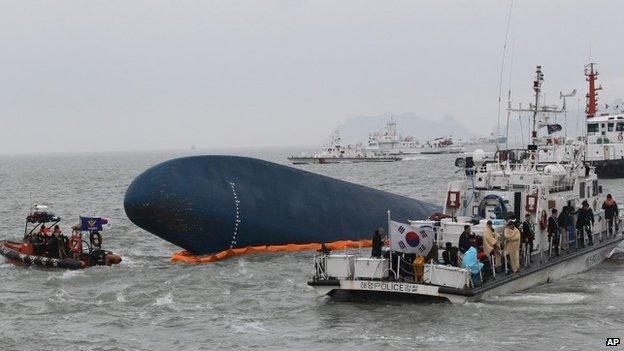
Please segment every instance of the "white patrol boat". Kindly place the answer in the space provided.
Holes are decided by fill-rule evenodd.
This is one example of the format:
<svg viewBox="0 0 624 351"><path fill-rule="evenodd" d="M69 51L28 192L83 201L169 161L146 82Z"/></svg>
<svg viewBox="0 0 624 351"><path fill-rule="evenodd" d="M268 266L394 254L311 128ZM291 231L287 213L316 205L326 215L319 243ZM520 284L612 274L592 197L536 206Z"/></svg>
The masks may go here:
<svg viewBox="0 0 624 351"><path fill-rule="evenodd" d="M410 154L415 154L420 153L422 147L413 136L402 136L397 133L395 118L391 116L383 131L377 131L369 135L368 145L366 146L366 150L379 154L401 155Z"/></svg>
<svg viewBox="0 0 624 351"><path fill-rule="evenodd" d="M464 148L456 143L455 142L453 136L450 135L445 137L440 137L430 140L425 143L421 149L421 154L449 154L462 153L464 152Z"/></svg>
<svg viewBox="0 0 624 351"><path fill-rule="evenodd" d="M586 134L587 144L586 161L595 166L596 172L600 178L624 178L624 113L622 113L621 106L614 106L610 112L606 112L598 113L598 90L602 90L602 86L596 87L595 82L599 73L594 67L595 63L590 63L585 70L586 79L588 82L588 89L586 111Z"/></svg>
<svg viewBox="0 0 624 351"><path fill-rule="evenodd" d="M553 112L538 106L543 76L539 65L534 83L535 99L533 119L532 144L521 150L500 150L494 156L477 149L471 156L458 159L455 164L463 169L463 179L451 182L445 195L444 213L428 220L410 221L412 238L404 236L409 245L422 245L424 229L431 228L435 238L434 250L429 251L430 259L427 263L394 249L378 259L349 252L340 253L322 252L314 257L314 275L308 283L320 294L342 299L361 298L383 299L394 298L406 298L428 301L448 301L459 303L523 290L592 268L610 256L616 246L624 240L619 224L622 218L617 218L612 233L608 230L602 203L602 189L593 168L583 162L585 143L567 143L560 145L550 142L551 137L540 137L537 132L543 121L541 114ZM480 268L479 262L465 267L468 254L464 255L464 263L457 266L440 264L436 249L447 243L458 246L461 233L466 225L478 236L483 236L487 220L492 220L494 231L500 234L503 263L500 270ZM547 218L553 208L561 211L564 206L578 209L585 200L593 210L594 220L587 240L581 240L581 234L573 227L560 231L561 253L555 253L547 234ZM527 245L522 246L519 271L513 273L509 265L503 233L504 222L510 218L523 219L529 213L535 236L532 249ZM480 259L486 268L495 266L494 258ZM389 223L392 245L394 230ZM566 152L556 153L558 148L567 148ZM561 158L545 157L553 154L559 154ZM470 250L474 257L476 244Z"/></svg>
<svg viewBox="0 0 624 351"><path fill-rule="evenodd" d="M291 156L287 158L292 164L318 164L341 163L380 162L391 162L400 161L401 157L383 152L374 152L366 150L362 145L351 145L343 146L341 143L341 138L337 130L332 134L329 142L323 148L321 152L312 156Z"/></svg>

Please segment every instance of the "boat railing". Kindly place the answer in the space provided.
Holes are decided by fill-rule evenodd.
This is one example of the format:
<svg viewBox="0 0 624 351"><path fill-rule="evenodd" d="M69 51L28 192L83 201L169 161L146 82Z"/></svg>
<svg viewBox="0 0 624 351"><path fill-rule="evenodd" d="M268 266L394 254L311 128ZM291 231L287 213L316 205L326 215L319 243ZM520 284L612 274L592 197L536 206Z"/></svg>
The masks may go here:
<svg viewBox="0 0 624 351"><path fill-rule="evenodd" d="M503 250L502 255L503 257L503 261L505 274L507 274L509 273L508 269L507 252L506 250Z"/></svg>

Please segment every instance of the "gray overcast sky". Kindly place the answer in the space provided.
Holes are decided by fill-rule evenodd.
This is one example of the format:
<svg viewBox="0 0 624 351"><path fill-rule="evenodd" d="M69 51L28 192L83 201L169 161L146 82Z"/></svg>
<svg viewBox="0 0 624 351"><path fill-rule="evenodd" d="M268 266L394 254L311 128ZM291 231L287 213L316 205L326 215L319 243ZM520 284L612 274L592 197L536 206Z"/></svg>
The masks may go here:
<svg viewBox="0 0 624 351"><path fill-rule="evenodd" d="M335 126L352 116L412 112L432 120L449 113L474 131L489 132L495 126L500 66L509 1L66 1L19 1L0 1L0 153L179 148L320 144ZM590 41L593 60L600 64L603 102L624 96L623 1L517 1L514 5L507 62L512 74L505 73L505 90L511 81L517 101L528 102L534 65L544 65L547 97L552 103L559 91L579 87L584 95L583 65L588 61Z"/></svg>

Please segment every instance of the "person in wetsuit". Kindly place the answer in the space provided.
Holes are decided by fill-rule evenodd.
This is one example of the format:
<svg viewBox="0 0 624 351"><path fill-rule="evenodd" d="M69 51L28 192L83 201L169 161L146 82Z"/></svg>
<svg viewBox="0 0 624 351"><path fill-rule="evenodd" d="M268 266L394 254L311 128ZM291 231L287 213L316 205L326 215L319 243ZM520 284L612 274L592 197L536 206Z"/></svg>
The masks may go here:
<svg viewBox="0 0 624 351"><path fill-rule="evenodd" d="M372 248L371 257L376 258L381 258L382 254L382 248L384 244L385 234L383 228L379 228L377 229L376 229L373 235L372 242Z"/></svg>

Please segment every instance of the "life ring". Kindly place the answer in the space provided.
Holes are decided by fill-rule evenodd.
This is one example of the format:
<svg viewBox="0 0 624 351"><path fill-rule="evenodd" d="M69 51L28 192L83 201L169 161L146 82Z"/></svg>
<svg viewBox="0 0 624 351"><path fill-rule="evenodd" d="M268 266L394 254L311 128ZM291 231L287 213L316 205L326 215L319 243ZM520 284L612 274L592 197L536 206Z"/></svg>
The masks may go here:
<svg viewBox="0 0 624 351"><path fill-rule="evenodd" d="M80 236L76 235L72 235L69 241L69 247L72 252L77 253L82 253L82 239Z"/></svg>
<svg viewBox="0 0 624 351"><path fill-rule="evenodd" d="M622 133L621 131L618 135L617 139L619 140L617 141L623 141L624 139L623 131Z"/></svg>
<svg viewBox="0 0 624 351"><path fill-rule="evenodd" d="M547 228L547 215L545 210L542 210L541 215L541 217L539 223L541 229L544 230Z"/></svg>

